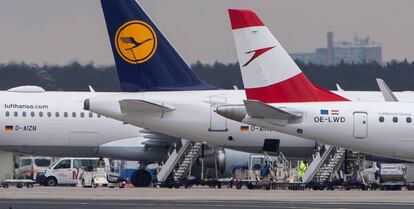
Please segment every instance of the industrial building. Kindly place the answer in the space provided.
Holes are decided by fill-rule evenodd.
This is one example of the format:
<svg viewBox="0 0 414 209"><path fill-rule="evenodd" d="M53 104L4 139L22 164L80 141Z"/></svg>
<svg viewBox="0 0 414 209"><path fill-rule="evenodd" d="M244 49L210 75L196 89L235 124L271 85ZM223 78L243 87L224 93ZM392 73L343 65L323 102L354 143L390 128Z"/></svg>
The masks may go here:
<svg viewBox="0 0 414 209"><path fill-rule="evenodd" d="M359 38L356 35L352 41L334 41L334 32L327 32L327 48L319 48L315 49L315 52L309 53L292 53L291 56L295 59L302 61L306 63L311 63L323 65L334 65L338 64L342 62L350 64L357 63L370 63L374 62L378 63L382 63L382 47L380 43L375 42L371 41L369 37L363 38Z"/></svg>

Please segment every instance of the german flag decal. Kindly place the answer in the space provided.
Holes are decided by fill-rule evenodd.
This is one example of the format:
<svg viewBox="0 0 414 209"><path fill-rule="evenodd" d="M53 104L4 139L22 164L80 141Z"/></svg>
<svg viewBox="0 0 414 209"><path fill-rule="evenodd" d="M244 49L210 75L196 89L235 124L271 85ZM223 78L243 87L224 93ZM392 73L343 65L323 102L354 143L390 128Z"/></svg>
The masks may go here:
<svg viewBox="0 0 414 209"><path fill-rule="evenodd" d="M240 129L240 131L245 132L249 131L249 126L241 126Z"/></svg>
<svg viewBox="0 0 414 209"><path fill-rule="evenodd" d="M13 131L14 129L15 128L11 125L6 125L5 127L5 131Z"/></svg>

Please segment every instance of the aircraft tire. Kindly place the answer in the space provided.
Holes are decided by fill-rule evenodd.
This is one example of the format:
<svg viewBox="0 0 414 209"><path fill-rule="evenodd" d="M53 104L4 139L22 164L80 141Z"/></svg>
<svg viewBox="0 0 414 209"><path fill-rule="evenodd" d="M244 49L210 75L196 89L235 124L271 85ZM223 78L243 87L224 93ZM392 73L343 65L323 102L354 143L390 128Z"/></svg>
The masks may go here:
<svg viewBox="0 0 414 209"><path fill-rule="evenodd" d="M136 187L146 187L150 186L150 185L152 181L152 177L151 175L148 171L144 170L137 170L132 174L131 179L131 183Z"/></svg>

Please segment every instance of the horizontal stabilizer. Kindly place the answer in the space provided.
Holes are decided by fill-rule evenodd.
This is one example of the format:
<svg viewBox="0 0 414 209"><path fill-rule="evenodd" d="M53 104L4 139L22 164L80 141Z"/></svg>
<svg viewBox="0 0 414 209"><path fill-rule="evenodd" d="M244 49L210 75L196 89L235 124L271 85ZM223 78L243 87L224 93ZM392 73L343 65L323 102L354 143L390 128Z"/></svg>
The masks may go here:
<svg viewBox="0 0 414 209"><path fill-rule="evenodd" d="M126 100L122 100L119 102L122 114L123 113L142 112L167 112L175 110L174 108L163 105L165 104L160 104L153 102L142 100L138 100L124 99Z"/></svg>
<svg viewBox="0 0 414 209"><path fill-rule="evenodd" d="M245 107L248 114L250 116L254 118L264 118L280 120L286 120L300 118L303 114L298 111L290 110L274 107L272 106L259 101L253 100L244 100Z"/></svg>
<svg viewBox="0 0 414 209"><path fill-rule="evenodd" d="M376 80L379 87L382 93L385 100L385 101L390 102L398 102L398 100L392 91L385 82L385 81L379 78L376 79Z"/></svg>

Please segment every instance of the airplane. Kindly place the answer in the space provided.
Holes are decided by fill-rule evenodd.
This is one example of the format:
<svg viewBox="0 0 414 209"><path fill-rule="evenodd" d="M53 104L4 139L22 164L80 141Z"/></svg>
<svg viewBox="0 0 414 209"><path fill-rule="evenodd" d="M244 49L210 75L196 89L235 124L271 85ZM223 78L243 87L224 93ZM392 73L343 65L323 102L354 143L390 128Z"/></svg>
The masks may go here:
<svg viewBox="0 0 414 209"><path fill-rule="evenodd" d="M180 138L173 137L147 130L89 112L83 110L84 100L91 97L98 96L114 98L120 93L102 92L95 92L92 87L90 92L51 92L35 86L20 86L0 92L0 113L4 119L0 122L0 150L5 151L47 156L64 157L109 157L128 160L139 160L143 165L153 162L160 162L173 144ZM138 35L125 33L130 29L126 26L120 33L118 46L126 48L115 48L117 55L119 51L128 62L125 63L141 63L148 66L144 69L145 73L136 68L132 69L134 74L124 74L121 70L119 78L124 90L143 91L148 89L161 91L166 90L173 86L175 90L201 89L216 89L199 79L193 74L184 61L157 29L157 37L142 37ZM223 140L227 141L227 147L239 150L258 152L265 150L272 151L280 151L292 157L303 158L311 156L314 146L314 142L292 137L288 135L284 136L278 133L239 123L229 123L220 116L214 113L212 103L219 102L223 99L220 94L227 91L215 91L202 98L200 103L204 110L208 109L204 118L209 120L199 122L196 130L188 134L188 139L200 139L208 143L221 145ZM123 6L128 5L132 1L116 1L102 0L103 11L112 10L114 3ZM132 182L150 174L141 168L132 175ZM145 62L146 56L141 50L159 57L156 61L149 63ZM151 34L154 27L142 22L135 27L141 27ZM135 44L132 40L149 40L134 48ZM195 123L190 123L187 129L183 123L180 130L189 130ZM106 22L119 21L105 15ZM237 99L243 95L243 91L236 91ZM161 54L152 49L156 45L159 51L164 48ZM278 137L287 139L278 144ZM125 37L129 37L130 41L125 41ZM157 79L156 85L151 81ZM147 183L134 186L145 186ZM199 135L201 129L204 135ZM148 111L152 111L150 104ZM191 93L196 94L196 90Z"/></svg>
<svg viewBox="0 0 414 209"><path fill-rule="evenodd" d="M144 163L160 162L173 144L180 139L156 133L149 134L141 128L123 123L91 112L83 111L83 100L93 95L102 95L107 93L87 92L50 92L35 86L20 86L4 91L0 91L1 104L0 111L2 118L0 125L0 150L4 151L46 156L63 157L106 157L123 160L138 160ZM151 175L143 169L134 172L131 180L134 184L139 177Z"/></svg>
<svg viewBox="0 0 414 209"><path fill-rule="evenodd" d="M39 87L33 86L21 86L4 91L0 91L0 98L3 102L0 107L0 113L3 119L0 123L1 128L0 133L0 150L4 151L56 157L108 157L113 159L138 161L144 166L133 173L131 177L132 184L137 187L147 187L152 181L145 181L141 179L151 179L151 174L143 168L148 164L164 160L172 145L177 143L180 139L146 130L111 119L91 112L87 112L82 109L84 99L91 95L102 95L107 93L87 92L49 92ZM217 162L220 176L228 176L234 165L241 165L250 154L227 149L223 149L221 157L217 156ZM218 154L208 146L206 146L207 153L205 154L206 162L215 162L209 159ZM214 168L215 165L205 163L205 169ZM192 166L197 170L201 166Z"/></svg>
<svg viewBox="0 0 414 209"><path fill-rule="evenodd" d="M393 93L382 79L377 81L384 96L385 101L353 101L343 92L334 93L311 83L254 11L239 9L230 9L229 14L245 89L246 97L242 104L229 106L225 105L218 107L216 111L223 116L241 122L300 137L316 139L320 142L372 154L414 162L414 134L412 130L414 113L412 109L412 101L401 102L398 98L404 98ZM253 56L248 52L255 51ZM406 93L406 97L413 96Z"/></svg>
<svg viewBox="0 0 414 209"><path fill-rule="evenodd" d="M197 77L141 7L133 0L118 1L112 0L101 0L103 10L119 78L124 92L107 95L91 95L84 103L84 109L136 126L167 135L185 139L217 145L232 149L254 153L266 152L270 154L281 152L291 159L303 159L311 156L315 146L315 138L311 137L305 139L300 136L296 136L285 134L227 119L216 113L216 107L227 104L241 104L246 98L244 90L221 90L214 87ZM362 92L340 91L341 94L354 101L385 101L380 92ZM138 40L149 38L155 40L143 48L136 48L133 54L126 50L134 45L128 44L120 46L121 39L124 32L133 35ZM250 64L252 64L270 49L255 51L249 50L247 55L250 59L254 57ZM414 100L410 93L401 92L402 98ZM143 34L148 34L144 37L137 37Z"/></svg>
<svg viewBox="0 0 414 209"><path fill-rule="evenodd" d="M240 101L245 97L243 91L231 90L220 90L204 81L198 78L141 7L133 0L118 1L112 0L101 0L102 7L116 64L118 75L123 93L115 93L107 96L103 95L91 95L85 102L85 109L130 124L163 134L185 139L221 146L231 149L253 153L259 153L265 151L272 155L281 152L291 158L306 158L312 155L315 143L310 141L235 122L227 120L214 112L215 106L229 102ZM134 49L133 53L127 50L135 45L123 42L124 34L136 40L150 39L153 41Z"/></svg>
<svg viewBox="0 0 414 209"><path fill-rule="evenodd" d="M0 124L0 150L5 151L47 156L64 157L111 157L117 159L138 160L144 165L153 162L160 162L173 144L180 139L133 126L91 112L83 111L84 100L93 96L114 97L119 93L103 92L95 92L92 87L90 92L66 92L58 91L54 92L46 91L42 87L30 86L20 86L0 92L0 114L3 118ZM181 68L185 63L176 51L171 49L170 45L161 44L161 37L144 37L123 35L121 30L119 46L126 47L118 50L126 57L136 56L128 62L137 63L142 62L146 59L140 50L147 50L150 54L155 44L160 48L166 47L162 58L152 63L147 72L138 83L143 86L136 86L128 76L120 76L120 82L124 84L123 89L128 90L129 86L133 86L135 91L141 91L150 86L150 77L160 78L158 84L171 85L171 79L178 75L181 83L176 87L186 89L185 85L199 80L190 72L186 72L190 68ZM206 134L203 141L221 144L221 140L233 137L233 142L229 143L231 148L238 148L234 145L240 145L243 150L251 150L259 152L263 150L264 140L273 138L275 133L257 128L238 124L234 124L232 129L236 134L231 137L227 131L221 132L220 128L224 121L221 116L212 114L213 118L206 125L206 129L211 128ZM280 144L281 152L286 148L292 149L293 157L305 157L310 156L314 145L312 141L301 140L297 143L289 141ZM141 168L132 175L132 182L150 174ZM122 40L126 37L136 40L158 40L158 42L152 41L145 41L138 47L133 48L135 43ZM176 71L168 74L157 70L161 66L172 66ZM197 89L214 88L204 83L196 83ZM104 8L111 8L113 1L101 1ZM208 139L210 131L216 135L213 142ZM147 24L142 23L137 26L146 28L150 31ZM210 102L202 104L209 107L208 115L210 116ZM247 140L251 138L262 138L258 141ZM157 85L159 90L164 89L164 86ZM192 138L198 137L197 132L195 132ZM148 182L144 184L134 186L146 186ZM239 139L238 135L245 135ZM107 18L107 22L113 21ZM175 62L166 62L170 60Z"/></svg>

